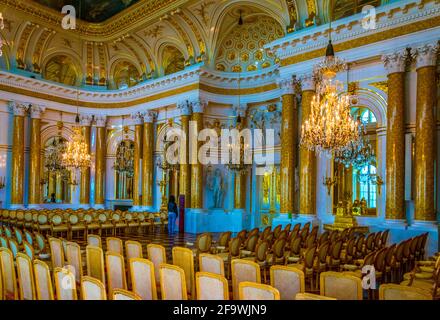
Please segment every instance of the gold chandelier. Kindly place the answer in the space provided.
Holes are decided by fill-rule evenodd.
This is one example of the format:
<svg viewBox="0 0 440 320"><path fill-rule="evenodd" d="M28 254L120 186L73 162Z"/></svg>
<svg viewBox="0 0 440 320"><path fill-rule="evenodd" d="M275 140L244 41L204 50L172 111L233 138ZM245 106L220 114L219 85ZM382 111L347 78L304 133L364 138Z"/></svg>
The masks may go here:
<svg viewBox="0 0 440 320"><path fill-rule="evenodd" d="M77 106L77 113L75 122L76 124L73 129L73 135L72 140L67 142L65 147L65 151L62 155L62 164L67 168L73 169L86 168L91 166L91 156L89 153L89 147L82 134L80 124L78 109ZM77 100L78 98L78 92L77 94Z"/></svg>
<svg viewBox="0 0 440 320"><path fill-rule="evenodd" d="M360 138L358 122L351 117L349 96L345 94L339 95L337 91L343 88L342 83L334 79L338 72L346 68L345 62L341 59L335 56L330 34L329 44L327 47L326 56L322 62L315 66L314 77L317 84L316 93L312 100L310 116L302 126L300 144L309 150L330 155L340 152L345 149L348 144L357 142ZM331 34L331 23L330 25L330 32Z"/></svg>

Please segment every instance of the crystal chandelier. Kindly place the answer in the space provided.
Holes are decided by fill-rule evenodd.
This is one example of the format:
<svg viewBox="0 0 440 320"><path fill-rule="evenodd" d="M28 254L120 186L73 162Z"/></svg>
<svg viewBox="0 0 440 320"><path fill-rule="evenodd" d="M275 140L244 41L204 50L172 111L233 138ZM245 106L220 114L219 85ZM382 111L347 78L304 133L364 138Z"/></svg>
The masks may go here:
<svg viewBox="0 0 440 320"><path fill-rule="evenodd" d="M62 163L66 168L73 169L85 168L91 166L91 156L88 150L88 145L83 136L81 130L79 117L78 106L77 107L77 113L75 122L75 126L73 128L73 135L72 140L66 143L65 151L62 155ZM78 97L79 92L77 92L77 101Z"/></svg>
<svg viewBox="0 0 440 320"><path fill-rule="evenodd" d="M249 145L245 143L244 138L240 137L240 140L235 142L234 144L228 144L228 151L231 156L229 161L226 165L229 171L235 172L237 174L246 174L251 167L252 167L252 163L246 163L245 155L248 148L249 150ZM239 115L237 118L237 124L235 128L239 133L244 127L242 120ZM234 161L234 154L239 154L238 161Z"/></svg>
<svg viewBox="0 0 440 320"><path fill-rule="evenodd" d="M374 150L370 143L366 137L366 132L364 123L363 125L359 125L359 134L361 138L357 141L352 141L343 149L335 153L335 161L341 163L347 167L353 166L353 168L360 169L371 163L375 158Z"/></svg>
<svg viewBox="0 0 440 320"><path fill-rule="evenodd" d="M47 171L56 172L60 172L65 169L65 167L62 162L62 157L65 151L65 144L61 137L54 137L52 142L45 150L45 157L44 166Z"/></svg>
<svg viewBox="0 0 440 320"><path fill-rule="evenodd" d="M302 126L300 145L309 150L330 155L342 152L346 148L349 143L357 143L360 137L359 132L359 123L352 118L350 110L350 101L349 96L345 94L339 95L337 91L343 88L342 83L334 79L337 73L347 68L343 60L335 56L333 46L331 40L331 23L330 25L330 38L326 52L326 56L323 61L316 65L314 71L314 77L317 84L316 93L312 100L310 116Z"/></svg>

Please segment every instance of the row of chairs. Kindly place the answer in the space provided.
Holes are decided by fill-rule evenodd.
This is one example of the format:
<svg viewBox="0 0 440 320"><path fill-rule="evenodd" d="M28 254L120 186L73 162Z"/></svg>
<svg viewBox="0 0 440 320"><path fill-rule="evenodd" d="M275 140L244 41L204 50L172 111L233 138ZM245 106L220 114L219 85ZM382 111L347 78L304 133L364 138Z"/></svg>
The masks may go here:
<svg viewBox="0 0 440 320"><path fill-rule="evenodd" d="M97 233L101 235L108 234L115 235L121 232L136 230L140 232L144 231L148 228L152 229L156 226L164 227L168 222L166 215L144 212L124 212L119 210L89 209L82 209L74 210L70 209L64 210L59 209L49 210L9 210L3 209L0 216L1 225L37 231L44 234L48 233L54 236L64 236L71 240L75 234L79 237L86 237L88 233Z"/></svg>

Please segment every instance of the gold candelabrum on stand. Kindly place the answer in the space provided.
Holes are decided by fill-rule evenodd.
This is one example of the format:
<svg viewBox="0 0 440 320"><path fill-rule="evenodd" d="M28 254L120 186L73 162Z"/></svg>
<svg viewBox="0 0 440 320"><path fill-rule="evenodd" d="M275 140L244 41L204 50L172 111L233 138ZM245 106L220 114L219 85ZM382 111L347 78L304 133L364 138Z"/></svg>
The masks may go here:
<svg viewBox="0 0 440 320"><path fill-rule="evenodd" d="M164 154L163 160L159 160L157 163L158 169L159 167L162 171L162 178L158 183L162 195L161 202L160 213L165 213L165 215L168 211L168 210L167 187L169 182L169 173L171 168L170 166L165 159L165 155Z"/></svg>
<svg viewBox="0 0 440 320"><path fill-rule="evenodd" d="M374 175L376 176L373 176L372 183L376 185L377 186L378 194L381 195L381 187L384 183L384 182L381 176L378 175Z"/></svg>
<svg viewBox="0 0 440 320"><path fill-rule="evenodd" d="M334 178L326 176L327 177L323 177L323 185L327 187L328 194L330 197L331 193L331 189L333 186L337 184L337 177L335 176Z"/></svg>

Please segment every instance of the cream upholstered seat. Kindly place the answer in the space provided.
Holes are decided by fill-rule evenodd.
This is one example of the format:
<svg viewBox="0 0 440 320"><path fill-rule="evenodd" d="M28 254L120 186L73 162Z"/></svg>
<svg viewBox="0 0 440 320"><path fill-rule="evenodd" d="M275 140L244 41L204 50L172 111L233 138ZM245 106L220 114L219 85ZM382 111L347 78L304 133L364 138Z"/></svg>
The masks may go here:
<svg viewBox="0 0 440 320"><path fill-rule="evenodd" d="M123 243L121 239L113 237L108 237L106 240L106 252L111 252L123 255Z"/></svg>
<svg viewBox="0 0 440 320"><path fill-rule="evenodd" d="M114 289L113 292L113 300L142 300L140 296L133 292L127 291L129 290L119 289Z"/></svg>
<svg viewBox="0 0 440 320"><path fill-rule="evenodd" d="M63 247L62 240L55 238L50 237L52 238L49 238L49 244L51 255L52 268L60 267L61 269L64 265L64 252Z"/></svg>
<svg viewBox="0 0 440 320"><path fill-rule="evenodd" d="M16 258L17 272L18 285L19 289L19 294L20 300L35 300L35 284L32 263L30 259L26 254L22 253L18 253Z"/></svg>
<svg viewBox="0 0 440 320"><path fill-rule="evenodd" d="M67 268L54 268L54 275L56 294L56 300L64 300L68 301L73 300L78 300L77 291L75 277L71 270Z"/></svg>
<svg viewBox="0 0 440 320"><path fill-rule="evenodd" d="M125 268L124 259L122 255L112 252L107 252L105 256L106 258L106 266L108 285L108 289L109 297L113 297L113 289L127 289L127 286Z"/></svg>
<svg viewBox="0 0 440 320"><path fill-rule="evenodd" d="M222 275L208 272L197 272L196 275L196 282L197 300L229 300L229 295L228 282L226 278Z"/></svg>
<svg viewBox="0 0 440 320"><path fill-rule="evenodd" d="M297 293L305 293L305 280L304 273L300 270L294 267L282 266L277 265L270 268L270 274L271 286L275 288L279 291L281 300L294 300Z"/></svg>
<svg viewBox="0 0 440 320"><path fill-rule="evenodd" d="M392 284L382 284L379 288L379 299L382 300L432 300L431 294L425 290L418 288L414 287L410 287L402 285Z"/></svg>
<svg viewBox="0 0 440 320"><path fill-rule="evenodd" d="M155 275L155 269L154 264L150 261L146 259L138 258L131 258L129 261L130 277L132 282L132 286L133 292L137 294L143 300L157 300L156 280Z"/></svg>
<svg viewBox="0 0 440 320"><path fill-rule="evenodd" d="M77 243L73 242L68 242L66 245L66 256L67 264L73 267L75 271L74 273L75 279L77 283L80 283L81 279L83 275L83 268L81 252L80 246Z"/></svg>
<svg viewBox="0 0 440 320"><path fill-rule="evenodd" d="M4 295L3 295L6 300L16 300L18 297L18 292L17 288L16 275L13 255L10 249L6 248L0 248L0 262L2 279L2 283Z"/></svg>
<svg viewBox="0 0 440 320"><path fill-rule="evenodd" d="M271 286L263 284L245 281L239 284L239 296L240 300L280 300L280 295L279 291Z"/></svg>
<svg viewBox="0 0 440 320"><path fill-rule="evenodd" d="M128 260L129 262L131 258L143 258L142 246L140 242L136 241L134 241L128 240L130 241L125 241L125 255L128 263Z"/></svg>
<svg viewBox="0 0 440 320"><path fill-rule="evenodd" d="M33 261L33 269L35 277L36 295L37 300L54 300L52 282L50 274L49 268L45 262L44 262L37 259Z"/></svg>
<svg viewBox="0 0 440 320"><path fill-rule="evenodd" d="M308 293L298 293L295 298L295 300L337 300L337 299L320 295Z"/></svg>
<svg viewBox="0 0 440 320"><path fill-rule="evenodd" d="M160 278L160 284L161 288L162 300L187 300L187 289L185 277L185 273L183 269L177 266L166 264L162 264L159 266Z"/></svg>
<svg viewBox="0 0 440 320"><path fill-rule="evenodd" d="M224 276L225 275L224 268L224 263L223 259L216 255L208 254L201 253L199 256L199 268L201 272L207 272L216 274Z"/></svg>
<svg viewBox="0 0 440 320"><path fill-rule="evenodd" d="M147 246L147 250L148 258L154 265L154 271L156 280L156 284L160 284L160 279L159 266L162 264L166 264L167 260L166 259L166 250L163 246L155 244L148 244Z"/></svg>
<svg viewBox="0 0 440 320"><path fill-rule="evenodd" d="M190 297L195 297L195 285L194 262L194 258L192 250L187 248L179 247L174 247L172 250L173 265L181 267L185 273L185 277L187 288L187 292L192 296Z"/></svg>
<svg viewBox="0 0 440 320"><path fill-rule="evenodd" d="M104 284L100 281L98 279L87 276L84 276L81 281L81 285L82 299L85 300L107 300L107 297L105 289Z"/></svg>
<svg viewBox="0 0 440 320"><path fill-rule="evenodd" d="M330 271L321 273L320 278L320 294L324 296L335 298L339 300L362 300L362 282L360 278L355 276L337 272L332 272Z"/></svg>
<svg viewBox="0 0 440 320"><path fill-rule="evenodd" d="M91 234L87 235L87 244L92 246L96 246L97 247L102 248L102 244L101 237L98 235Z"/></svg>
<svg viewBox="0 0 440 320"><path fill-rule="evenodd" d="M260 266L256 263L251 261L239 259L236 259L231 261L232 282L233 296L234 300L239 300L239 284L246 281L249 282L261 283L261 279Z"/></svg>
<svg viewBox="0 0 440 320"><path fill-rule="evenodd" d="M87 273L87 276L97 279L103 283L105 283L104 259L102 248L88 245L86 248Z"/></svg>

